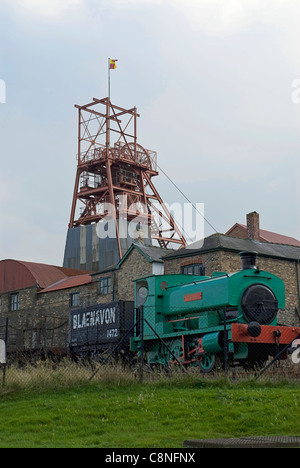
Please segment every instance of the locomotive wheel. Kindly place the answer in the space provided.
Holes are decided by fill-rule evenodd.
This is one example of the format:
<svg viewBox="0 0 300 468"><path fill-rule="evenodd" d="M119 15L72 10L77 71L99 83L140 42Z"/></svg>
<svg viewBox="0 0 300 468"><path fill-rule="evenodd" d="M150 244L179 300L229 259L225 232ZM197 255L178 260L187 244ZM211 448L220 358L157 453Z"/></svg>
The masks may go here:
<svg viewBox="0 0 300 468"><path fill-rule="evenodd" d="M169 353L169 364L177 364L179 363L175 360L177 359L180 363L183 359L183 350L182 341L178 339L173 341L170 346L170 349L173 354ZM176 359L174 357L175 355Z"/></svg>
<svg viewBox="0 0 300 468"><path fill-rule="evenodd" d="M215 355L207 355L209 354L202 356L202 359L199 364L201 372L205 373L209 373L210 372L215 368L216 360Z"/></svg>

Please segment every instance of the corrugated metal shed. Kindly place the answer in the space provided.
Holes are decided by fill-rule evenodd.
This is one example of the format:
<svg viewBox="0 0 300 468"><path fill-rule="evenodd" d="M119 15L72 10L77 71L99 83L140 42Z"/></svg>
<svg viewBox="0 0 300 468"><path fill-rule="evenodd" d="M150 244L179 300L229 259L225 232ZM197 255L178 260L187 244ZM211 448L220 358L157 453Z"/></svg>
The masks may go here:
<svg viewBox="0 0 300 468"><path fill-rule="evenodd" d="M31 262L20 261L8 259L9 260L0 261L0 293L12 291L33 286L37 286L38 288L43 289L57 282L72 276L81 275L86 272L50 265Z"/></svg>

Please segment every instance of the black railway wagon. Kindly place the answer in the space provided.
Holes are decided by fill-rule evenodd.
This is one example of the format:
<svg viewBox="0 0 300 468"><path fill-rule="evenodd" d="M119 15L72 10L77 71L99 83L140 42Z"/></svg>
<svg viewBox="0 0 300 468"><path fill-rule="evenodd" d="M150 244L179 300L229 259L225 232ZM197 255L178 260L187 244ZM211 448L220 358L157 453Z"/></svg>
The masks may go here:
<svg viewBox="0 0 300 468"><path fill-rule="evenodd" d="M69 318L69 347L71 352L76 355L94 355L109 352L116 348L117 344L121 343L119 351L128 352L129 348L130 335L123 342L122 340L134 324L134 301L117 301L104 304L98 304L91 306L70 311Z"/></svg>

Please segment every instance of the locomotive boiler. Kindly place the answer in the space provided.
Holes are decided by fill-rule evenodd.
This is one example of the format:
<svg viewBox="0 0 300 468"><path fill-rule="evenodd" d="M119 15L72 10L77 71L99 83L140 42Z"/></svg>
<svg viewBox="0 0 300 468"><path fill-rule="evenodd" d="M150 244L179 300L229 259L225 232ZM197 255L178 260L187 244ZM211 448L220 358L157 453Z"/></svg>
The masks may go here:
<svg viewBox="0 0 300 468"><path fill-rule="evenodd" d="M241 270L233 273L217 272L211 276L171 275L152 276L135 280L135 300L136 314L143 314L143 349L148 363L169 366L173 363L200 367L203 372L208 372L214 369L217 362L224 359L232 365L242 365L245 369L261 368L270 357L275 356L300 333L300 328L283 326L278 323L278 311L285 308L285 286L283 280L267 271L263 271L256 267L256 252L241 252L242 266ZM131 341L131 349L137 351L141 350L141 334L138 329Z"/></svg>

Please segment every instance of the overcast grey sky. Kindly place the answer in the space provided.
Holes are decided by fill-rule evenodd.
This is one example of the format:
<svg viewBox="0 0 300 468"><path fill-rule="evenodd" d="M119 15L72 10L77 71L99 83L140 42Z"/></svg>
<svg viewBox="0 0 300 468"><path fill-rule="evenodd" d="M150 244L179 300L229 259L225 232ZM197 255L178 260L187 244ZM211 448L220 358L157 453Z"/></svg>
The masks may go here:
<svg viewBox="0 0 300 468"><path fill-rule="evenodd" d="M77 116L74 104L84 104L96 97L107 97L107 57L118 58L118 68L111 73L111 97L115 104L126 107L137 106L140 116L138 128L140 145L157 151L159 165L194 203L205 203L205 216L218 232L225 232L236 222L245 223L245 214L256 209L260 214L261 228L300 238L299 202L300 106L298 89L300 76L300 0L1 0L0 7L0 79L6 83L6 103L0 103L0 130L1 152L0 181L0 258L13 258L62 265L65 240L70 212L76 166ZM167 202L185 201L162 174L156 180L156 185ZM206 224L205 236L215 232Z"/></svg>

